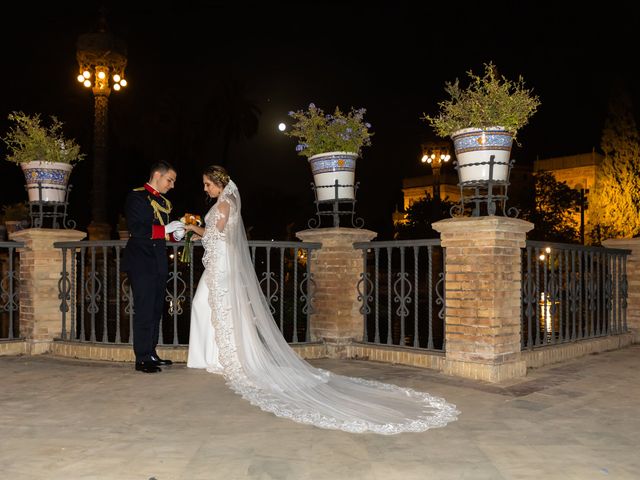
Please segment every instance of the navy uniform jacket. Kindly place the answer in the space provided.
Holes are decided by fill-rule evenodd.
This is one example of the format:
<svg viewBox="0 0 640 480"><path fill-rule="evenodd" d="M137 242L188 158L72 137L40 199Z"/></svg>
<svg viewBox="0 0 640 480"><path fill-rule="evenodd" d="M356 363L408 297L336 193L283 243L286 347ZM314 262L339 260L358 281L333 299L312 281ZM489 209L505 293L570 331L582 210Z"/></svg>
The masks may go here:
<svg viewBox="0 0 640 480"><path fill-rule="evenodd" d="M122 271L131 272L166 275L168 271L168 265L166 249L166 238L164 234L164 226L170 222L169 216L172 207L171 202L147 184L128 193L125 204L125 215L130 236L123 254Z"/></svg>

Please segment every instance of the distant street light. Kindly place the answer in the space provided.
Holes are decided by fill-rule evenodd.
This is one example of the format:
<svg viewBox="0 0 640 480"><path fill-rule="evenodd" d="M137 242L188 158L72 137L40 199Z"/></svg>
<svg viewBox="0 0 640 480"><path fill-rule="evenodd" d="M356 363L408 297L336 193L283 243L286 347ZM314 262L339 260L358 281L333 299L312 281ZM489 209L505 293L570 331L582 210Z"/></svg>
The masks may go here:
<svg viewBox="0 0 640 480"><path fill-rule="evenodd" d="M286 129L286 124L282 122L280 123L279 123L278 127L279 131L284 132Z"/></svg>
<svg viewBox="0 0 640 480"><path fill-rule="evenodd" d="M434 178L433 193L434 198L440 199L440 170L443 163L447 163L451 158L448 148L444 146L430 148L424 152L420 162L429 164L432 169Z"/></svg>
<svg viewBox="0 0 640 480"><path fill-rule="evenodd" d="M79 69L77 80L87 88L92 87L94 98L94 147L93 170L92 199L92 220L88 228L90 240L110 239L111 228L107 221L107 163L108 99L112 89L118 91L127 86L127 82L124 78L124 72L127 62L125 43L107 31L105 13L103 9L100 13L98 32L80 35L77 42L77 58Z"/></svg>

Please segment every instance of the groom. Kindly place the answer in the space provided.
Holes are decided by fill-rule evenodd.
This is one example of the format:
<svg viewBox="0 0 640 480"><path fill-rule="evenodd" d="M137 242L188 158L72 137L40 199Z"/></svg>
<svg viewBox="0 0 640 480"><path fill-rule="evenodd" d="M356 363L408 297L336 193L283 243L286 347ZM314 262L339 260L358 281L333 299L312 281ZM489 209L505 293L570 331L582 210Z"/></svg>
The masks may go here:
<svg viewBox="0 0 640 480"><path fill-rule="evenodd" d="M149 180L144 186L133 190L127 196L125 204L125 213L130 236L123 254L122 270L127 272L132 290L134 304L133 345L136 358L135 370L147 373L161 372L160 365L172 365L171 360L164 360L159 358L156 351L160 322L163 312L168 265L165 240L180 241L185 232L183 223L176 221L170 222L171 202L162 195L173 189L177 176L176 170L168 163L161 161L152 165Z"/></svg>

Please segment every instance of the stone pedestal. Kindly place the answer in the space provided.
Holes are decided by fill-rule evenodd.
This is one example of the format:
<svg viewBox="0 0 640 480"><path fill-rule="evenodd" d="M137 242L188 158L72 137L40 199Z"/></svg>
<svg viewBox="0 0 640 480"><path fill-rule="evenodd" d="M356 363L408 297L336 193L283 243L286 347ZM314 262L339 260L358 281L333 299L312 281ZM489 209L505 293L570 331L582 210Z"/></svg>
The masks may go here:
<svg viewBox="0 0 640 480"><path fill-rule="evenodd" d="M80 241L86 236L85 232L73 230L49 229L25 229L11 234L10 239L24 243L26 247L18 249L20 257L19 287L20 297L19 313L20 335L27 343L27 354L40 354L50 351L53 339L61 336L61 316L58 284L62 269L62 251L53 246L54 242L73 241ZM71 259L67 258L67 271L70 271L70 263Z"/></svg>
<svg viewBox="0 0 640 480"><path fill-rule="evenodd" d="M363 317L359 311L360 303L357 298L357 285L361 277L363 262L363 251L354 249L353 244L372 240L377 234L370 230L343 228L322 228L297 232L297 237L306 242L322 242L322 249L312 251L309 259L313 282L313 312L310 318L310 337L312 341L324 341L329 345L328 354L333 357L341 357L346 355L346 346L353 341L362 341L364 332Z"/></svg>
<svg viewBox="0 0 640 480"><path fill-rule="evenodd" d="M526 363L520 358L521 340L521 248L525 247L526 234L534 225L522 220L494 216L480 217L448 219L434 223L433 228L441 233L442 247L446 248L445 281L446 322L445 328L446 352L444 372L448 374L493 382L526 375Z"/></svg>
<svg viewBox="0 0 640 480"><path fill-rule="evenodd" d="M627 261L626 273L628 286L627 291L628 296L627 301L627 326L635 335L636 342L640 341L640 238L632 238L628 239L612 239L604 241L603 245L608 248L624 249L631 250L631 255L628 256Z"/></svg>

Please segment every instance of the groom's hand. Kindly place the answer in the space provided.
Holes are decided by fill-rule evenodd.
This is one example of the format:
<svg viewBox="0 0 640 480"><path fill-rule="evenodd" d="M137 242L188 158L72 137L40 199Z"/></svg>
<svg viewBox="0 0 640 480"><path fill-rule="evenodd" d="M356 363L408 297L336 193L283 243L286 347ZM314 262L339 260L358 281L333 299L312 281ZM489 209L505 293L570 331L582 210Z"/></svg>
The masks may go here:
<svg viewBox="0 0 640 480"><path fill-rule="evenodd" d="M168 234L176 232L178 230L183 230L184 232L185 225L181 222L177 220L171 222L165 226L165 234Z"/></svg>
<svg viewBox="0 0 640 480"><path fill-rule="evenodd" d="M173 235L173 239L176 241L181 241L184 237L186 232L184 228L181 228L176 230L172 233Z"/></svg>

